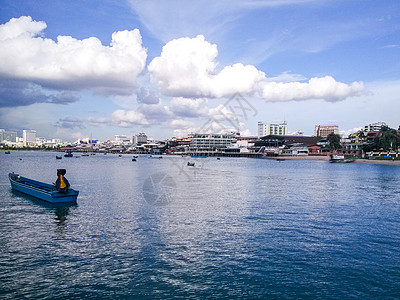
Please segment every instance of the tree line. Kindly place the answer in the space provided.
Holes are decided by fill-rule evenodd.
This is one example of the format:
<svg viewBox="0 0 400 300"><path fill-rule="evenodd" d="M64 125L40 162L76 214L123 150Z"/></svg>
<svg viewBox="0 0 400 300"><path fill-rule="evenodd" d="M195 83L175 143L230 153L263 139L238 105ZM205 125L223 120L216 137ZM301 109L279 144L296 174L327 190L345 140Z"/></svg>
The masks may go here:
<svg viewBox="0 0 400 300"><path fill-rule="evenodd" d="M364 142L363 149L364 152L368 152L376 150L387 151L392 150L396 150L400 148L400 136L399 131L394 129L387 126L382 126L379 131L372 140L366 141ZM328 146L330 150L337 150L343 147L340 142L340 135L333 133L331 133L327 136ZM367 137L366 133L363 130L357 131L357 135L361 140L365 140Z"/></svg>

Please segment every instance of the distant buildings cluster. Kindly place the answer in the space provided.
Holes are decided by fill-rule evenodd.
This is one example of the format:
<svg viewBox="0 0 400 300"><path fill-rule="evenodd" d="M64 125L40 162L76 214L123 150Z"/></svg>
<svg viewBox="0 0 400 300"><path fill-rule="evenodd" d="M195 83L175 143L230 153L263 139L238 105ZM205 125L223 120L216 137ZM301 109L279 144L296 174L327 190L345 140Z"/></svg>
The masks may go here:
<svg viewBox="0 0 400 300"><path fill-rule="evenodd" d="M115 135L113 140L101 141L91 138L79 139L72 143L66 143L58 139L49 140L36 136L36 130L24 130L22 138L17 137L17 132L10 132L0 129L0 143L12 147L31 147L62 148L67 146L77 151L96 151L126 153L151 154L155 153L197 155L201 156L218 155L236 156L245 155L273 155L327 155L333 151L329 139L330 134L339 135L339 129L337 125L315 125L314 136L304 136L302 132L288 133L287 122L275 123L268 123L258 122L258 135L253 137L244 137L235 132L228 133L195 133L183 138L172 138L162 141L156 141L142 132L132 136L122 135ZM383 121L366 125L359 131L340 139L340 148L336 149L345 154L361 156L366 145L372 145L382 128L387 125ZM397 148L392 150L397 152Z"/></svg>
<svg viewBox="0 0 400 300"><path fill-rule="evenodd" d="M43 137L37 137L35 130L23 130L22 137L18 137L16 132L7 131L3 129L0 129L0 144L12 148L20 148L27 147L31 148L40 147L53 148L65 146L68 143L63 143L61 139L53 139L49 140Z"/></svg>

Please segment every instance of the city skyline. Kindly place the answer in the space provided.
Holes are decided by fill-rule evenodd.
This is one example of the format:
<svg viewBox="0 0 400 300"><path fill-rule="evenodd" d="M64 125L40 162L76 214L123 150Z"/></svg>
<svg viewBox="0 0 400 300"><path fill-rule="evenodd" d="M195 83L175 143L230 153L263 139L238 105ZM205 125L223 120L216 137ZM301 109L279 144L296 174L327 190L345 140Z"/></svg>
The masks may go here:
<svg viewBox="0 0 400 300"><path fill-rule="evenodd" d="M238 136L251 139L264 137L269 135L274 136L301 136L326 138L329 133L334 133L339 135L343 140L347 140L361 131L366 133L371 132L376 132L381 130L382 126L389 126L384 122L374 122L358 127L357 131L352 131L344 134L340 133L339 126L334 124L321 124L315 125L314 134L306 135L301 131L293 132L287 130L287 122L285 121L279 124L271 124L260 122L258 122L258 134L254 135L244 136L237 132L227 130L225 131L210 131L208 127L201 127L209 130L205 131L192 132L187 135L182 137L170 136L163 139L155 139L151 136L147 136L145 132L139 132L124 134L115 133L111 136L100 140L92 135L79 138L73 141L71 140L62 140L57 138L46 136L36 135L37 131L33 129L25 129L18 133L0 128L0 138L3 134L15 136L12 141L8 138L4 139L4 141L13 142L17 139L21 142L26 140L25 135L26 132L34 132L35 136L36 142L41 141L49 142L49 141L66 144L67 143L73 143L81 141L88 141L93 140L97 142L122 141L127 142L128 140L134 144L135 138L143 142L143 139L139 138L143 136L146 140L160 142L177 139L187 139L197 134L209 134ZM400 125L396 130L400 131ZM396 128L391 128L395 130Z"/></svg>
<svg viewBox="0 0 400 300"><path fill-rule="evenodd" d="M316 124L338 124L343 135L353 132L369 123L384 121L391 127L398 129L400 111L397 98L400 91L400 22L400 6L394 1L338 1L289 0L283 1L194 2L189 4L181 1L164 2L100 1L95 5L88 2L70 3L62 1L4 1L0 18L0 57L3 63L0 69L0 127L13 131L35 129L43 136L71 140L91 136L106 139L118 134L131 135L142 131L159 140L198 131L211 120L217 121L226 118L238 120L238 129L245 135L257 135L257 121L270 122L288 121L288 132L304 131L304 135L312 135ZM254 110L244 118L224 105L235 93L239 93Z"/></svg>

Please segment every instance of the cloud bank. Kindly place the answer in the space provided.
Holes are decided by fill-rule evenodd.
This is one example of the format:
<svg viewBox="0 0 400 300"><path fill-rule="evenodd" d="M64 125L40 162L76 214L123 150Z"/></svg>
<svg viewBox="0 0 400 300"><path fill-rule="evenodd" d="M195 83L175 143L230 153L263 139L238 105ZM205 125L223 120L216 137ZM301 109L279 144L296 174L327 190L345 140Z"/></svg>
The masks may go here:
<svg viewBox="0 0 400 300"><path fill-rule="evenodd" d="M69 91L53 92L47 91L38 85L31 83L23 81L11 80L4 80L0 82L0 107L10 107L25 106L30 105L36 103L43 103L64 104L64 105L75 102L79 100L79 96L73 92Z"/></svg>
<svg viewBox="0 0 400 300"><path fill-rule="evenodd" d="M28 15L18 18L14 18L0 27L0 76L4 78L15 79L33 82L42 86L60 89L76 90L89 89L99 93L110 94L131 94L136 86L136 78L144 70L147 56L146 50L142 46L141 36L138 29L113 32L110 46L103 46L98 38L92 37L81 40L68 36L58 36L56 41L42 37L47 26L45 22L34 21Z"/></svg>
<svg viewBox="0 0 400 300"><path fill-rule="evenodd" d="M336 101L343 100L349 97L359 95L363 90L363 82L354 82L349 85L344 83L338 82L332 77L312 78L307 82L275 82L267 78L265 73L259 70L255 66L238 63L227 66L218 71L218 64L216 60L218 53L217 46L208 42L201 34L194 38L183 38L175 39L167 43L163 48L160 56L153 59L148 68L151 79L161 90L163 94L174 97L195 98L209 97L214 98L229 97L236 93L248 96L253 96L261 98L267 101L294 101L314 99L322 99L328 101Z"/></svg>

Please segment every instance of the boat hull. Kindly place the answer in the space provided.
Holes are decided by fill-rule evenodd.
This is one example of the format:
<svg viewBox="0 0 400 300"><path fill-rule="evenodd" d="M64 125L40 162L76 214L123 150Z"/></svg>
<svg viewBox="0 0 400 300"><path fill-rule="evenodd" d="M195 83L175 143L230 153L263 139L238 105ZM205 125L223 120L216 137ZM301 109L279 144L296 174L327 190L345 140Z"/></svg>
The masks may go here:
<svg viewBox="0 0 400 300"><path fill-rule="evenodd" d="M331 155L330 158L330 162L333 163L351 163L355 161L355 159L353 158L347 158L347 159L342 155Z"/></svg>
<svg viewBox="0 0 400 300"><path fill-rule="evenodd" d="M330 163L352 163L356 161L353 159L344 159L342 160L330 160Z"/></svg>
<svg viewBox="0 0 400 300"><path fill-rule="evenodd" d="M48 184L36 181L10 173L9 178L11 185L12 189L20 192L37 198L47 202L54 203L61 203L76 202L79 192L75 190L71 189L66 193L61 193L56 190L55 186Z"/></svg>

